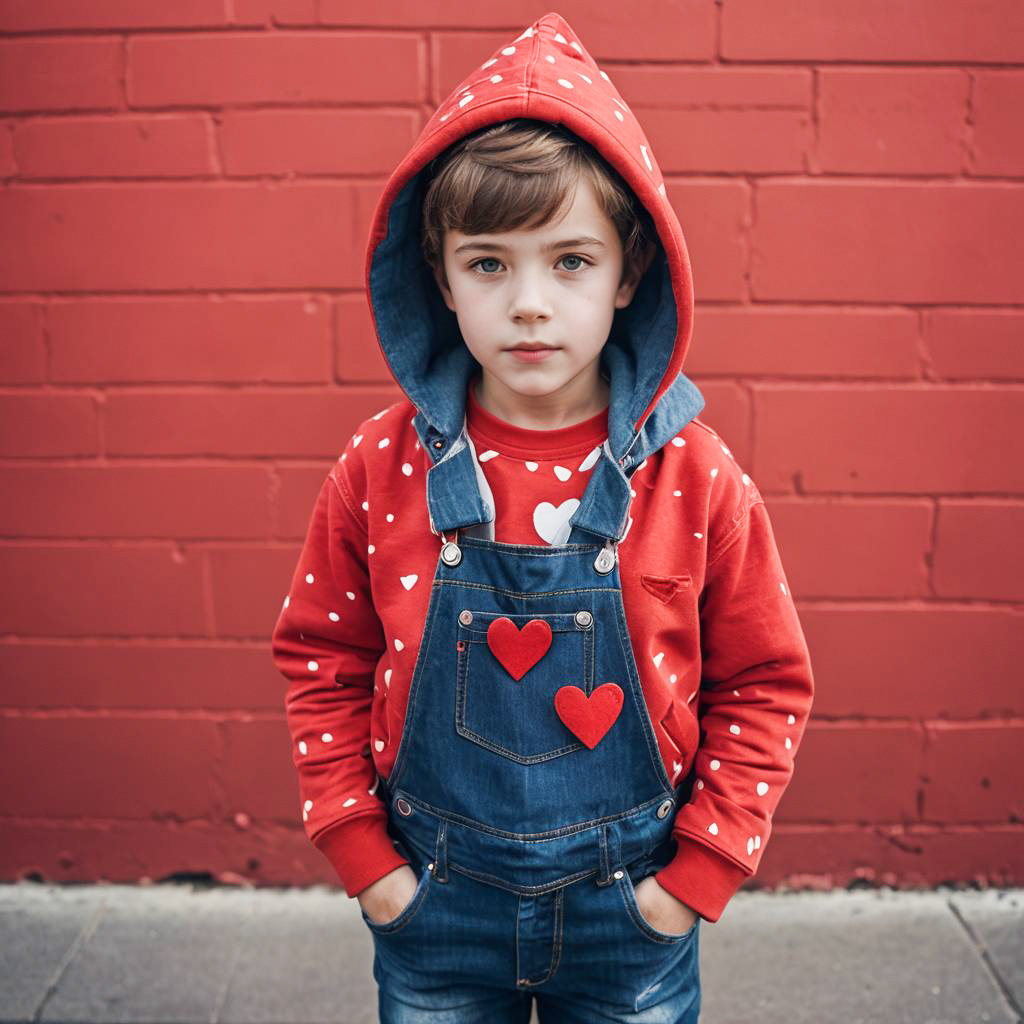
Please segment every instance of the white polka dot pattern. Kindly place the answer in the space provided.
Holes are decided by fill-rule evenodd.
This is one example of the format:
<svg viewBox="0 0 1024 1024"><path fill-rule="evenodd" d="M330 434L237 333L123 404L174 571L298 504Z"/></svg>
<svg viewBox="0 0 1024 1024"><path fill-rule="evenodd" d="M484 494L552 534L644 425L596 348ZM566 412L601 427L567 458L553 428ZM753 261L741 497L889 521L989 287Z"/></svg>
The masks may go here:
<svg viewBox="0 0 1024 1024"><path fill-rule="evenodd" d="M513 43L503 46L479 66L479 72L495 71L483 77L471 75L442 102L424 129L424 136L428 136L434 128L466 114L480 104L506 99L522 104L527 93L524 83L529 81L529 92L557 96L563 101L571 94L571 102L589 114L630 153L652 182L658 195L667 201L665 185L642 127L620 95L606 72L599 67L580 41L556 29L545 16L521 34ZM521 41L538 36L538 49L516 45Z"/></svg>
<svg viewBox="0 0 1024 1024"><path fill-rule="evenodd" d="M696 773L691 798L679 812L682 833L696 828L727 855L753 864L770 827L771 813L783 787L776 776L750 778L746 752L773 743L785 765L792 766L793 736L772 737L745 708L747 700L758 702L756 687L728 689L736 703L722 706L721 715L703 717L705 740L694 762ZM384 606L396 611L387 637L391 660L374 680L373 735L367 748L386 773L395 753L388 734L404 722L404 707L387 701L397 667L406 686L416 659L419 638L416 626L424 613L435 552L426 542L415 571L408 571L408 548L399 532L374 558L384 558L377 578L391 577ZM495 440L473 434L475 449L495 494L518 493L547 494L547 498L529 503L533 522L530 536L519 542L564 543L588 474L602 454L600 444L592 444L571 458L560 455L528 461ZM661 473L685 486L663 489L667 500L704 493L695 504L706 508L716 496L726 505L757 493L752 480L735 462L729 447L704 425L689 428L669 440L660 452L643 460L631 476L630 507L643 511ZM365 439L375 461L374 478L384 480L389 465L396 481L418 478L425 467L409 423L398 431L390 419L374 427L380 413L363 423L346 450L352 454ZM638 650L648 648L649 669L642 660L638 665L643 685L675 687L691 678L688 666L670 635L652 650L642 634L650 615L630 618L630 631ZM309 556L302 561L302 586L327 602L354 601L355 609L343 615L314 603L319 621L360 631L361 613L355 590L337 591L321 581L332 579L330 567ZM364 762L342 789L340 802L319 791L302 814L312 829L318 821L335 820L339 807L360 813L362 794L372 795L378 777L366 778ZM361 510L368 535L380 540L383 527L397 528L401 517L393 513L394 498L379 499L364 491L348 505ZM667 773L674 786L691 763L692 747L678 734L657 730ZM320 656L305 660L307 678L332 677L336 692L359 693L355 678L346 678ZM336 732L326 730L296 739L298 757L314 763L335 745ZM699 710L700 685L679 688L677 700L689 715ZM282 608L297 614L299 590L287 596ZM797 724L797 715L787 709L782 720L791 731ZM572 497L552 501L558 487L569 487ZM691 531L696 544L702 544L708 529ZM344 473L365 473L358 458ZM736 811L742 793L747 797L743 815ZM419 603L403 609L403 595ZM628 552L628 528L620 549ZM377 550L376 541L366 544L368 554Z"/></svg>
<svg viewBox="0 0 1024 1024"><path fill-rule="evenodd" d="M788 782L810 707L810 683L791 591L773 546L757 487L716 433L696 419L632 470L620 565L626 622L666 779L674 786L693 779L672 821L685 861L696 850L752 872L770 835L772 815ZM348 818L357 824L353 842L327 842L341 874L363 857L362 874L388 864L392 844L378 831L377 843L363 841L385 819L376 788L395 763L439 550L424 500L431 459L415 433L413 405L403 398L358 424L325 483L275 631L275 660L290 682L285 703L300 781L302 821L314 843ZM632 110L562 18L548 14L494 51L439 105L420 136L447 144L478 126L530 109L564 109L568 120L612 147L635 190L655 215L668 218L667 189L653 151ZM514 489L522 507L497 501L496 529L518 531L517 543L563 544L602 447L589 443L569 452L513 451L499 437L474 439L478 461L497 496ZM745 606L716 607L715 593L731 589ZM681 892L688 884L686 872L672 877ZM700 870L712 871L715 858L706 855ZM689 278L676 264L674 282Z"/></svg>

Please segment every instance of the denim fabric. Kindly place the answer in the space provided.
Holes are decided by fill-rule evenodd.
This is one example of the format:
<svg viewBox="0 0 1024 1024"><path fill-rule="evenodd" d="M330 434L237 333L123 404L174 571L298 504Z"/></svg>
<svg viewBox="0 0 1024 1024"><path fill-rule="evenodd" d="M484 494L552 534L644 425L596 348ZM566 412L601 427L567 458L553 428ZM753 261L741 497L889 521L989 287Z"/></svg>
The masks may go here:
<svg viewBox="0 0 1024 1024"><path fill-rule="evenodd" d="M421 1021L528 1021L532 993L543 1021L692 1022L699 1012L698 920L683 934L662 933L651 926L637 909L634 886L672 859L674 813L690 794L683 787L673 788L660 757L627 632L615 542L585 541L576 527L565 546L512 545L456 532L447 549L462 555L454 566L439 558L395 765L378 790L389 812L389 830L418 875L417 891L397 918L382 924L362 915L373 936L381 1022L403 1024ZM593 749L580 742L556 714L553 695L565 684L590 692L608 681L618 683L625 698L617 718ZM553 641L546 653L517 681L487 644L487 627L498 616L508 617L520 628L535 618L549 624ZM602 531L619 514L608 504L598 505Z"/></svg>
<svg viewBox="0 0 1024 1024"><path fill-rule="evenodd" d="M611 438L613 406L609 406L609 438L604 444L579 507L570 520L570 525L607 539L621 539L625 532L629 499L629 478L646 457L661 448L701 411L704 405L703 397L689 379L680 374L637 431L631 423L627 450L617 453ZM448 435L434 427L425 413L417 412L412 421L422 444L433 460L427 476L427 496L431 527L435 532L448 531L492 520L495 512L481 497L465 420L465 391L475 363L465 366L465 380L452 388L448 403L453 410L457 403L462 426ZM611 378L614 395L614 370Z"/></svg>
<svg viewBox="0 0 1024 1024"><path fill-rule="evenodd" d="M450 1024L528 1022L533 994L542 1024L592 1024L603 1021L637 1024L697 1024L701 1003L699 971L699 917L687 932L677 936L656 931L639 916L633 892L643 873L632 865L609 887L596 886L593 877L535 896L517 894L451 870L447 884L441 884L420 860L413 861L420 880L415 896L398 918L382 926L368 921L375 947L373 974L378 986L378 1011L381 1024ZM516 985L516 977L528 978L529 985Z"/></svg>
<svg viewBox="0 0 1024 1024"><path fill-rule="evenodd" d="M429 182L429 169L421 169L401 188L387 210L387 232L371 250L367 278L368 293L381 350L396 381L418 411L412 420L421 442L436 464L465 449L464 430L466 395L469 380L480 368L462 338L456 316L445 304L418 242L423 194ZM608 418L610 461L627 473L664 445L703 410L706 401L696 385L680 371L639 427L639 422L662 382L676 347L679 315L668 255L659 238L655 258L627 307L616 310L608 339L601 354L602 368L610 382ZM454 467L432 466L429 485L439 492L457 493L458 482L472 467L463 457ZM435 528L447 530L491 517L486 514L459 522L442 500ZM572 521L590 531L583 507Z"/></svg>

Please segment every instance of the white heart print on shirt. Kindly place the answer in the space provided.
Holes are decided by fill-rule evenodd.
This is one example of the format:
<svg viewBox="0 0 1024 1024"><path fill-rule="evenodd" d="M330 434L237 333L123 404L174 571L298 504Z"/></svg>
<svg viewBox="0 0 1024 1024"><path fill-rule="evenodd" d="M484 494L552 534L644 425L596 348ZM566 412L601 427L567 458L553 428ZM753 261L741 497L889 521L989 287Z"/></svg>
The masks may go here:
<svg viewBox="0 0 1024 1024"><path fill-rule="evenodd" d="M533 521L536 532L543 540L552 545L565 544L571 532L571 528L568 522L580 504L580 499L572 498L564 501L557 507L549 502L541 502L535 508L533 514Z"/></svg>

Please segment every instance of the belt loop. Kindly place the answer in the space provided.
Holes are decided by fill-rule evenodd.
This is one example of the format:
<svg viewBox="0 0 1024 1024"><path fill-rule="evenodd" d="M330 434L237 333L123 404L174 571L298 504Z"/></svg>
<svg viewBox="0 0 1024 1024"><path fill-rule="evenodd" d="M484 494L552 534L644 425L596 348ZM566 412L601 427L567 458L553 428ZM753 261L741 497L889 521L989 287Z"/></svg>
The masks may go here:
<svg viewBox="0 0 1024 1024"><path fill-rule="evenodd" d="M620 841L619 834L614 825L605 826L608 830L608 858L610 873L609 882L614 881L614 873L623 867Z"/></svg>
<svg viewBox="0 0 1024 1024"><path fill-rule="evenodd" d="M441 819L437 837L433 870L433 876L436 881L443 883L448 883L447 860L447 819Z"/></svg>
<svg viewBox="0 0 1024 1024"><path fill-rule="evenodd" d="M613 882L611 862L609 852L609 837L610 831L608 825L601 825L599 831L599 864L597 885L601 887L607 886Z"/></svg>

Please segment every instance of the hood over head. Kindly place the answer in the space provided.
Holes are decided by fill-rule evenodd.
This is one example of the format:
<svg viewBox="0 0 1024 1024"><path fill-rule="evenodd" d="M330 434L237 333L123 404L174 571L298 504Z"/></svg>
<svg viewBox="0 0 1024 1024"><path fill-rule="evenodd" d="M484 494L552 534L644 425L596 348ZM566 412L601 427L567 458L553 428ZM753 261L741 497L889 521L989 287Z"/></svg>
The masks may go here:
<svg viewBox="0 0 1024 1024"><path fill-rule="evenodd" d="M456 315L446 306L420 246L422 200L429 182L431 161L458 140L496 122L522 118L558 123L591 144L624 180L650 214L657 231L657 250L628 307L615 310L612 329L601 356L609 375L608 441L602 474L618 493L628 492L628 475L650 454L663 446L704 408L704 397L681 370L693 329L693 282L684 237L650 146L636 117L561 15L551 11L472 70L435 111L410 150L391 175L378 202L371 225L366 258L367 295L382 353L396 381L418 410L413 422L421 441L435 463L428 475L428 490L467 482L467 464L437 472L468 446L465 431L466 390L478 364L461 338ZM449 517L437 501L431 504L431 524L443 529L487 519L492 511L480 500L472 513L452 508ZM586 500L572 521L600 534L622 536L626 511L613 529L604 527L609 516L587 517Z"/></svg>

